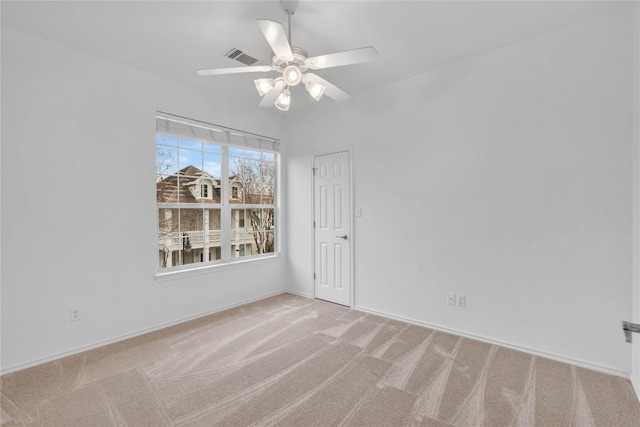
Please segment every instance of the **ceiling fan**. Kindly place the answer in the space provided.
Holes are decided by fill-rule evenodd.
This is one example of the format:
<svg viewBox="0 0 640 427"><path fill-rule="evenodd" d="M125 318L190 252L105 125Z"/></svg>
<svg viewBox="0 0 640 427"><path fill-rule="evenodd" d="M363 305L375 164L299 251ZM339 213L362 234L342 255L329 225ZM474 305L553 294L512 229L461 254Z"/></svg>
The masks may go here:
<svg viewBox="0 0 640 427"><path fill-rule="evenodd" d="M258 18L257 22L273 52L271 58L271 65L254 65L239 67L199 70L198 75L205 76L240 73L251 73L277 71L282 77L256 79L254 82L259 95L263 97L259 105L263 107L274 106L283 111L287 111L291 103L291 95L290 88L302 83L309 94L317 101L324 95L339 102L349 98L349 94L312 72L308 71L362 63L377 60L378 52L371 46L313 57L309 57L304 49L291 45L291 17L296 11L298 0L281 0L280 5L287 14L289 31L288 38L281 23Z"/></svg>

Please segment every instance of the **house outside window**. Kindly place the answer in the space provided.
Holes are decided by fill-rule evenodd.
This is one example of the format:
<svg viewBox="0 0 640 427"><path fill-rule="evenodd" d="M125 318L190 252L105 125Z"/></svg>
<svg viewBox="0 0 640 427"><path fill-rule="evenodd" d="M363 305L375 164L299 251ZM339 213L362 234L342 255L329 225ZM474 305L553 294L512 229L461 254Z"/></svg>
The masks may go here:
<svg viewBox="0 0 640 427"><path fill-rule="evenodd" d="M244 228L245 226L245 212L241 210L240 212L239 210L238 224L239 228Z"/></svg>
<svg viewBox="0 0 640 427"><path fill-rule="evenodd" d="M219 126L190 120L158 112L156 139L156 198L158 213L158 256L160 272L192 268L198 266L228 263L247 258L258 258L278 253L278 239L277 218L279 213L277 184L279 165L278 140L242 133Z"/></svg>

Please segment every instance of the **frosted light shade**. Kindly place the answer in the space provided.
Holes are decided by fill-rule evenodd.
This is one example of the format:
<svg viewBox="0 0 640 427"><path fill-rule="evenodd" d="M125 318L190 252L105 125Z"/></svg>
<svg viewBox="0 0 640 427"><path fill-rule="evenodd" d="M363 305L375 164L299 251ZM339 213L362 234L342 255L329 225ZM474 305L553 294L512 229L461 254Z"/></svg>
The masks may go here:
<svg viewBox="0 0 640 427"><path fill-rule="evenodd" d="M274 79L270 78L263 78L265 79L260 79L254 80L255 85L258 92L260 96L263 96L274 88Z"/></svg>
<svg viewBox="0 0 640 427"><path fill-rule="evenodd" d="M322 85L314 82L310 82L306 83L305 88L310 95L317 101L321 98L326 88Z"/></svg>
<svg viewBox="0 0 640 427"><path fill-rule="evenodd" d="M285 82L288 86L294 86L301 82L302 77L302 73L299 68L295 65L290 65L285 68L283 74L283 78Z"/></svg>
<svg viewBox="0 0 640 427"><path fill-rule="evenodd" d="M274 106L282 111L288 111L290 104L291 99L290 96L291 95L289 90L288 89L284 89L277 99L274 104Z"/></svg>

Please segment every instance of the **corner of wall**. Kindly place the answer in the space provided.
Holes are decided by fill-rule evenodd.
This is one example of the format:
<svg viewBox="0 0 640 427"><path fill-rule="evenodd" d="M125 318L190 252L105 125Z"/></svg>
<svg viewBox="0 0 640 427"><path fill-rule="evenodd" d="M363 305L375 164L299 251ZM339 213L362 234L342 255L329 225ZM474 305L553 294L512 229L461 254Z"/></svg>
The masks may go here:
<svg viewBox="0 0 640 427"><path fill-rule="evenodd" d="M633 129L632 133L633 139L633 253L632 309L633 322L640 322L640 74L640 3L634 1L633 26L634 52L633 69ZM640 401L640 336L636 336L632 348L632 359L631 380L637 396Z"/></svg>

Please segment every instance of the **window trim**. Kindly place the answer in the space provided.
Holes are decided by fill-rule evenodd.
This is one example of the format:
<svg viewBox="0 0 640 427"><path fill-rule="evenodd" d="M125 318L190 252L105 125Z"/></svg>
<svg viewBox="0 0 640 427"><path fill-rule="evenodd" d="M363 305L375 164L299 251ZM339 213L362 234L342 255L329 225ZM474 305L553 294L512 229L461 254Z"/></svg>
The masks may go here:
<svg viewBox="0 0 640 427"><path fill-rule="evenodd" d="M156 217L161 209L220 209L221 259L163 268L157 263L155 278L160 281L240 267L276 260L281 258L282 233L281 228L281 155L279 149L280 140L194 120L157 111L156 118L155 146L158 147L157 136L161 134L182 139L201 142L221 147L221 174L220 203L163 203L156 201L155 207ZM230 148L235 148L272 153L274 157L274 183L275 191L272 204L258 204L232 203L231 192L231 182L229 178L230 158L229 154ZM231 251L233 229L231 214L234 209L273 209L273 234L275 239L273 252L239 257L233 257ZM197 127L197 132L192 131L193 135L170 131L168 127L170 121L180 124L182 133L190 125ZM216 133L216 139L203 138L195 134L209 131L210 134ZM233 143L232 138L243 137L246 144ZM161 129L159 125L161 119L167 121L167 129ZM160 247L159 236L156 240L156 252ZM219 133L226 134L226 142L224 135L221 139ZM213 191L209 191L209 195L213 196ZM156 221L156 236L158 224Z"/></svg>
<svg viewBox="0 0 640 427"><path fill-rule="evenodd" d="M212 195L210 195L209 188L209 184L205 183L204 184L201 180L200 185L200 198L203 199L212 199Z"/></svg>
<svg viewBox="0 0 640 427"><path fill-rule="evenodd" d="M156 282L163 282L181 278L207 274L233 269L259 265L280 261L283 256L281 252L275 252L270 254L258 255L239 258L235 258L239 261L227 262L221 262L214 264L190 264L166 271L158 270L154 276ZM196 265L196 267L184 268L192 265Z"/></svg>

